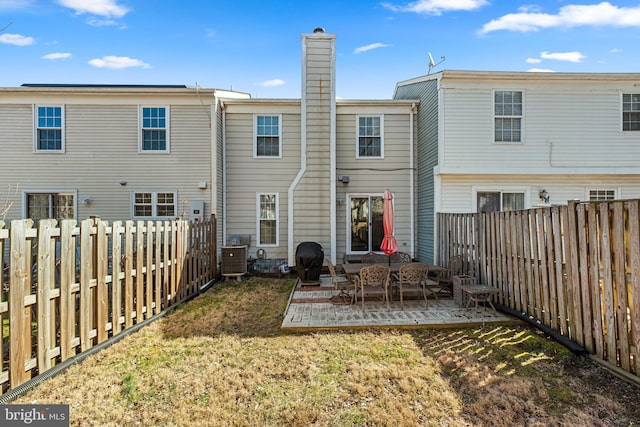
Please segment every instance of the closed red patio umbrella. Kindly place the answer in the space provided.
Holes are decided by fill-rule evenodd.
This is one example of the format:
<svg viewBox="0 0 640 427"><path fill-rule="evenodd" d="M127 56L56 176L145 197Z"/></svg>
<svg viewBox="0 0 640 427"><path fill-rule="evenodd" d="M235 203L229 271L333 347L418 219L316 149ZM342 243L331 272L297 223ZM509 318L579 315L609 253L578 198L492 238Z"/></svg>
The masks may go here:
<svg viewBox="0 0 640 427"><path fill-rule="evenodd" d="M383 207L383 224L384 236L380 248L388 257L399 250L398 244L393 234L394 228L394 219L393 196L392 192L388 189L384 193L383 198L384 202Z"/></svg>

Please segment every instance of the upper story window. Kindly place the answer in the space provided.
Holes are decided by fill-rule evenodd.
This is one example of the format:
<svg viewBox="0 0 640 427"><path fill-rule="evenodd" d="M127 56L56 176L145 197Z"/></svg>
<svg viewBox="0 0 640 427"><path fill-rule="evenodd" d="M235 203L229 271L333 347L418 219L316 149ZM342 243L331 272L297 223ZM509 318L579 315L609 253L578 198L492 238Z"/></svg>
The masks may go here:
<svg viewBox="0 0 640 427"><path fill-rule="evenodd" d="M168 128L169 124L168 109L165 107L142 107L140 111L141 119L141 123L140 152L169 152Z"/></svg>
<svg viewBox="0 0 640 427"><path fill-rule="evenodd" d="M172 219L176 217L177 207L177 194L174 192L135 192L133 195L133 218L146 219L152 218L161 219Z"/></svg>
<svg viewBox="0 0 640 427"><path fill-rule="evenodd" d="M279 228L278 219L278 210L279 200L278 193L257 193L257 221L258 225L257 230L257 239L258 245L265 246L278 246L278 232Z"/></svg>
<svg viewBox="0 0 640 427"><path fill-rule="evenodd" d="M255 118L255 142L254 157L262 157L281 158L281 115L257 115Z"/></svg>
<svg viewBox="0 0 640 427"><path fill-rule="evenodd" d="M522 142L522 134L523 98L521 91L495 91L494 94L494 142Z"/></svg>
<svg viewBox="0 0 640 427"><path fill-rule="evenodd" d="M615 200L616 196L616 191L612 189L593 189L588 191L590 201L602 201Z"/></svg>
<svg viewBox="0 0 640 427"><path fill-rule="evenodd" d="M60 106L36 106L36 124L35 147L36 151L59 152L64 152L64 129L63 125L64 121L63 115L65 110Z"/></svg>
<svg viewBox="0 0 640 427"><path fill-rule="evenodd" d="M358 145L357 158L382 158L384 153L383 150L383 122L381 116L361 116L357 118L358 122Z"/></svg>
<svg viewBox="0 0 640 427"><path fill-rule="evenodd" d="M622 104L622 115L623 131L640 131L640 94L623 94Z"/></svg>

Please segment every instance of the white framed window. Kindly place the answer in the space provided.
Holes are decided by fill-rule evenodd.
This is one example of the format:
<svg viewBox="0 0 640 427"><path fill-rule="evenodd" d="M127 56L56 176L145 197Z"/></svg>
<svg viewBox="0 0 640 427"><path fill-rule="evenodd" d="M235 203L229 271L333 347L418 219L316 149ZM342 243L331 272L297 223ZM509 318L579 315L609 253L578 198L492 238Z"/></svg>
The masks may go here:
<svg viewBox="0 0 640 427"><path fill-rule="evenodd" d="M132 193L132 217L135 219L172 219L177 217L177 192L140 191Z"/></svg>
<svg viewBox="0 0 640 427"><path fill-rule="evenodd" d="M617 191L614 189L588 189L588 201L608 201L616 199Z"/></svg>
<svg viewBox="0 0 640 427"><path fill-rule="evenodd" d="M622 94L622 131L640 131L640 94Z"/></svg>
<svg viewBox="0 0 640 427"><path fill-rule="evenodd" d="M512 190L483 190L474 190L474 199L476 207L476 212L488 212L499 211L518 210L525 209L526 191Z"/></svg>
<svg viewBox="0 0 640 427"><path fill-rule="evenodd" d="M257 225L256 229L257 241L257 245L266 247L279 245L279 193L256 193L256 205Z"/></svg>
<svg viewBox="0 0 640 427"><path fill-rule="evenodd" d="M41 191L28 191L23 193L24 205L24 211L26 214L26 218L31 218L36 222L42 219L56 219L59 221L65 219L71 219L75 218L75 207L76 193L72 191L71 192Z"/></svg>
<svg viewBox="0 0 640 427"><path fill-rule="evenodd" d="M34 150L37 152L51 152L62 153L65 151L64 110L64 106L50 106L38 105L34 107Z"/></svg>
<svg viewBox="0 0 640 427"><path fill-rule="evenodd" d="M282 158L281 118L281 115L254 115L254 130L255 134L254 141L254 158Z"/></svg>
<svg viewBox="0 0 640 427"><path fill-rule="evenodd" d="M381 114L380 116L356 116L357 124L357 146L356 158L384 158L384 118Z"/></svg>
<svg viewBox="0 0 640 427"><path fill-rule="evenodd" d="M520 91L512 91L496 90L494 93L494 142L499 143L522 143L522 138L523 100L523 93Z"/></svg>
<svg viewBox="0 0 640 427"><path fill-rule="evenodd" d="M150 153L167 153L170 151L169 130L169 108L160 106L141 106L139 112L139 152Z"/></svg>

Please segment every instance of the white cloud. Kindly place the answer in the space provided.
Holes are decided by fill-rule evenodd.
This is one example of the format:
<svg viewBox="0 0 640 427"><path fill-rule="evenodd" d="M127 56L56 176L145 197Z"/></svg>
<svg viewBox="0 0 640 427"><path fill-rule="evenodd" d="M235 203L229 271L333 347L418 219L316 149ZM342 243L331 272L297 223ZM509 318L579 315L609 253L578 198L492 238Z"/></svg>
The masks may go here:
<svg viewBox="0 0 640 427"><path fill-rule="evenodd" d="M640 6L634 7L619 7L606 2L592 5L569 5L561 7L558 14L543 13L535 9L520 9L519 13L508 14L485 24L479 32L481 34L502 30L526 32L537 31L541 29L559 27L594 26L627 27L640 27Z"/></svg>
<svg viewBox="0 0 640 427"><path fill-rule="evenodd" d="M453 11L464 11L477 9L489 3L488 0L418 0L408 4L405 6L399 6L389 3L382 3L382 6L396 12L410 12L434 15L440 15L444 12Z"/></svg>
<svg viewBox="0 0 640 427"><path fill-rule="evenodd" d="M89 17L91 18L87 18L86 22L90 25L96 27L111 26L115 26L120 25L117 21L110 19L101 19L94 17Z"/></svg>
<svg viewBox="0 0 640 427"><path fill-rule="evenodd" d="M285 80L279 79L271 79L273 80L269 80L259 83L257 83L258 86L269 87L273 87L282 86L286 84Z"/></svg>
<svg viewBox="0 0 640 427"><path fill-rule="evenodd" d="M609 49L609 53L619 53L623 52L623 50L618 48L614 48L610 50Z"/></svg>
<svg viewBox="0 0 640 427"><path fill-rule="evenodd" d="M0 43L13 45L18 46L26 46L34 44L35 40L31 37L24 36L19 34L14 34L7 33L3 34L0 34Z"/></svg>
<svg viewBox="0 0 640 427"><path fill-rule="evenodd" d="M93 66L99 68L118 69L122 69L134 67L151 68L150 64L147 64L140 60L127 57L109 56L105 56L102 58L91 59L88 63Z"/></svg>
<svg viewBox="0 0 640 427"><path fill-rule="evenodd" d="M130 11L125 7L117 4L117 0L58 0L58 3L63 6L74 10L78 14L88 13L94 15L109 17L114 17L118 18L123 16Z"/></svg>
<svg viewBox="0 0 640 427"><path fill-rule="evenodd" d="M581 53L577 51L570 52L561 52L557 53L541 52L541 59L548 59L562 61L573 62L578 63L582 61L586 56Z"/></svg>
<svg viewBox="0 0 640 427"><path fill-rule="evenodd" d="M356 48L353 53L356 54L362 53L368 51L380 48L389 47L392 45L380 43L374 43L368 45Z"/></svg>
<svg viewBox="0 0 640 427"><path fill-rule="evenodd" d="M71 58L72 54L70 53L53 53L42 56L42 59L54 60Z"/></svg>
<svg viewBox="0 0 640 427"><path fill-rule="evenodd" d="M26 9L30 7L34 2L34 0L0 0L0 10L11 10Z"/></svg>
<svg viewBox="0 0 640 427"><path fill-rule="evenodd" d="M537 68L533 68L526 71L531 72L538 72L551 73L555 72L555 70L547 69Z"/></svg>
<svg viewBox="0 0 640 427"><path fill-rule="evenodd" d="M542 61L542 59L538 58L527 58L526 61L527 63L536 64L541 63Z"/></svg>

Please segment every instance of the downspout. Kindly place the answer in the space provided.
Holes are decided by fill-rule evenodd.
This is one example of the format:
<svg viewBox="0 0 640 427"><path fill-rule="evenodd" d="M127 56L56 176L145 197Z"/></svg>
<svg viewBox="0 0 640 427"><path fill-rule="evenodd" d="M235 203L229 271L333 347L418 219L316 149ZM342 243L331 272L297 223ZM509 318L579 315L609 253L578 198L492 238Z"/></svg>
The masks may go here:
<svg viewBox="0 0 640 427"><path fill-rule="evenodd" d="M330 130L330 220L330 242L331 248L330 259L335 266L337 251L336 247L337 241L337 207L336 203L337 193L337 159L336 148L337 144L336 140L337 116L335 75L336 71L336 53L335 46L332 46L332 56L331 60L332 66L331 71L332 75L331 80L331 107Z"/></svg>
<svg viewBox="0 0 640 427"><path fill-rule="evenodd" d="M414 173L415 175L414 149L414 118L417 108L415 103L413 103L411 108L410 117L410 148L409 152L410 156L410 179L409 186L410 208L410 252L413 259L415 256L415 195Z"/></svg>
<svg viewBox="0 0 640 427"><path fill-rule="evenodd" d="M226 241L227 235L227 185L226 186L227 178L226 151L226 112L223 101L220 101L220 106L222 113L222 166L223 170L222 177L222 202L223 206L222 209L222 243L224 247Z"/></svg>

